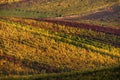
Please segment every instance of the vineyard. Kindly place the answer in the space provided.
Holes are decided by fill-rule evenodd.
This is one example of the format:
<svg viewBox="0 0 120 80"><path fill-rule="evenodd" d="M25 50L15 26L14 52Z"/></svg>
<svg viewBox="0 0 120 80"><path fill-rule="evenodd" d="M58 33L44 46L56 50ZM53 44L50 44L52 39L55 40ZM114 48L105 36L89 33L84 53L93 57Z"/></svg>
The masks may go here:
<svg viewBox="0 0 120 80"><path fill-rule="evenodd" d="M119 7L120 1L118 0L75 0L77 1L71 0L72 1L66 0L2 0L0 3L0 17L14 17L31 18L50 18L57 19L61 18L67 20L79 22L90 24L98 25L106 27L107 26L112 28L116 28L119 29L120 21L119 21L120 5ZM96 19L95 17L100 17ZM1 3L4 2L4 4ZM106 10L106 12L103 11ZM95 14L90 14L93 13ZM73 17L76 16L78 17ZM105 14L107 15L104 15ZM70 18L71 17L73 18Z"/></svg>
<svg viewBox="0 0 120 80"><path fill-rule="evenodd" d="M120 80L120 14L120 0L0 0L0 80Z"/></svg>
<svg viewBox="0 0 120 80"><path fill-rule="evenodd" d="M59 76L63 76L64 79L67 75L69 79L70 78L69 74L74 76L73 80L74 80L75 76L78 76L75 78L78 78L85 73L86 71L85 76L90 75L92 80L93 77L92 72L94 73L95 70L95 75L100 75L100 73L110 73L106 75L108 79L110 74L111 75L115 76L115 80L117 77L111 73L116 73L114 74L119 75L120 51L120 37L119 33L117 34L116 35L117 31L118 30L114 29L116 33L112 33L112 29L108 32L95 30L93 25L93 30L90 26L91 29L87 28L86 29L87 25L82 25L78 23L73 23L62 21L46 20L36 19L14 18L1 18L0 21L0 67L0 73L1 79L4 79L4 75L10 78L10 76L19 75L24 75L43 74L47 74L44 76L51 76L55 77L55 80L57 79L57 75ZM37 76L32 78L41 78L40 75ZM54 74L48 75L51 73L56 73ZM85 79L85 78L81 76L81 78ZM98 76L97 78L102 78ZM106 28L104 29L108 29L110 28ZM74 71L78 71L77 73ZM108 69L111 68L113 69Z"/></svg>
<svg viewBox="0 0 120 80"><path fill-rule="evenodd" d="M95 31L107 33L111 34L120 35L119 30L120 32L120 29L116 29L108 27L107 28L105 27L95 25L91 25L83 23L79 23L70 21L58 20L42 19L40 20L49 22L54 23L55 23L67 26L76 27L82 28L85 29L90 29ZM38 18L37 20L39 20Z"/></svg>
<svg viewBox="0 0 120 80"><path fill-rule="evenodd" d="M75 0L77 1L71 0L72 1L66 0L20 0L20 2L14 2L10 4L1 4L0 7L1 10L0 11L1 16L10 16L17 17L15 16L22 17L30 17L28 18L33 17L33 18L46 17L61 17L80 14L80 15L88 13L91 11L93 11L93 12L103 8L107 8L105 7L110 6L114 4L119 3L119 0L113 0L115 1L111 0ZM6 13L7 14L2 14L2 12ZM31 15L32 13L32 17Z"/></svg>

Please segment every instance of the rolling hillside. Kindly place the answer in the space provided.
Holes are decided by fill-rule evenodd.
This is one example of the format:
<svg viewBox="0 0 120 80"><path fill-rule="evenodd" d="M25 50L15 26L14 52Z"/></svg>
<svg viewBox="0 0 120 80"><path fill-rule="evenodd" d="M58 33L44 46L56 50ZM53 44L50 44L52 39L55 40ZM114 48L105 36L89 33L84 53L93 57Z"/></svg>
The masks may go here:
<svg viewBox="0 0 120 80"><path fill-rule="evenodd" d="M108 27L112 26L110 27L120 29L120 22L119 24L120 20L120 4L115 4L111 6L109 6L107 7L97 11L98 12L91 11L90 13L82 15L83 16L79 15L72 16L62 17L57 18L55 19L68 20L77 22L88 23L89 24L100 25L105 27L110 26Z"/></svg>
<svg viewBox="0 0 120 80"><path fill-rule="evenodd" d="M8 16L9 13L9 16L14 16L29 17L54 17L58 16L58 17L62 16L66 16L78 14L83 14L88 13L88 12L93 10L94 11L98 10L99 9L104 8L113 4L118 3L119 3L119 0L75 0L77 1L71 0L72 1L66 0L25 0L21 2L12 3L14 4L9 4L1 5L0 8L3 10L0 10L1 15ZM2 14L2 12L6 13L7 14Z"/></svg>
<svg viewBox="0 0 120 80"><path fill-rule="evenodd" d="M4 76L23 75L40 74L45 73L58 73L65 72L78 71L82 72L92 70L98 70L116 66L119 65L120 61L120 47L118 46L113 45L112 43L120 43L120 36L118 35L109 34L101 32L98 32L90 30L79 28L61 25L44 21L39 21L30 19L14 18L4 18L0 19L0 48L0 70L1 72L0 77Z"/></svg>
<svg viewBox="0 0 120 80"><path fill-rule="evenodd" d="M0 80L120 80L120 22L120 0L1 0L0 3Z"/></svg>
<svg viewBox="0 0 120 80"><path fill-rule="evenodd" d="M77 1L71 0L72 1L66 0L21 0L16 2L15 0L14 0L15 2L12 0L9 1L13 1L11 3L1 4L0 5L0 17L16 17L33 18L52 18L57 19L61 18L66 20L75 21L83 23L93 24L96 25L100 25L106 27L110 27L119 29L120 28L119 25L120 20L119 17L120 11L119 13L120 5L120 0L75 0Z"/></svg>

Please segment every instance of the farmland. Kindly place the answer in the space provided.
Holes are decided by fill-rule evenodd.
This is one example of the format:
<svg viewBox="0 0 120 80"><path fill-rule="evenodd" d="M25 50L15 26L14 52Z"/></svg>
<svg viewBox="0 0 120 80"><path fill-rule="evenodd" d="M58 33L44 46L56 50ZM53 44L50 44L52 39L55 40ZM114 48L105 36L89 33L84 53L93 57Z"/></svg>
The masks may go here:
<svg viewBox="0 0 120 80"><path fill-rule="evenodd" d="M0 17L15 17L32 18L54 18L54 20L57 16L57 19L62 17L63 19L73 21L86 23L90 24L99 25L106 27L106 26L118 29L120 24L119 23L120 21L119 21L120 1L118 0L85 0L76 0L74 3L74 0L71 1L67 0L20 0L19 2L14 0L15 2L10 2L10 3L6 0L8 2L0 5ZM72 18L70 17L73 16ZM97 17L99 18L94 18ZM40 4L42 5L39 5ZM90 16L92 17L89 17Z"/></svg>
<svg viewBox="0 0 120 80"><path fill-rule="evenodd" d="M120 11L120 0L1 0L0 3L0 80L120 80L120 22L119 15Z"/></svg>
<svg viewBox="0 0 120 80"><path fill-rule="evenodd" d="M120 17L119 13L120 15L120 5L118 4L114 4L114 5L107 7L103 9L99 10L95 12L92 12L82 16L81 15L71 16L60 18L60 19L73 21L86 23L90 24L99 25L106 27L109 26L110 27L119 29L120 28L119 24L120 25L119 21L120 22L119 16Z"/></svg>
<svg viewBox="0 0 120 80"><path fill-rule="evenodd" d="M0 45L1 53L0 58L1 66L0 68L1 72L0 76L21 75L41 74L44 73L55 73L68 72L77 71L79 70L81 72L98 70L108 68L117 65L119 66L120 61L120 49L119 45L120 41L120 36L118 35L110 34L102 32L95 31L87 29L83 29L78 27L74 27L66 26L54 23L51 23L46 21L30 19L14 18L2 18L0 21L1 28L0 29L0 38L1 42Z"/></svg>
<svg viewBox="0 0 120 80"><path fill-rule="evenodd" d="M2 8L1 13L2 16L8 16L6 15L12 16L27 17L36 17L34 18L39 17L56 17L67 16L79 14L81 15L83 14L90 13L92 11L96 11L100 9L105 8L108 6L110 6L114 4L118 4L119 2L119 0L99 0L101 1L97 0L75 0L77 1L71 0L72 1L66 0L22 0L24 1L14 3L1 5L0 8ZM2 14L2 12L6 13L7 14ZM28 16L26 15L24 14L28 14Z"/></svg>

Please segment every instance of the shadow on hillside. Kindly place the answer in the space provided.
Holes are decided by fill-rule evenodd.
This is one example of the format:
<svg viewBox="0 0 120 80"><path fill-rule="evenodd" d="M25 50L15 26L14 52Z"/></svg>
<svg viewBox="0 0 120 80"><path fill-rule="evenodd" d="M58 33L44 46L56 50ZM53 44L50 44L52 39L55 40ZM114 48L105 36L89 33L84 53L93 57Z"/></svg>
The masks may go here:
<svg viewBox="0 0 120 80"><path fill-rule="evenodd" d="M98 12L91 13L91 14L79 17L74 17L76 18L72 17L74 18L68 18L68 20L92 20L103 19L110 16L118 15L117 18L119 18L120 16L119 17L120 11L120 5L116 5L118 4L111 6L112 7L105 8L105 9Z"/></svg>
<svg viewBox="0 0 120 80"><path fill-rule="evenodd" d="M75 72L77 73L66 74L62 74L58 76L50 76L42 78L38 78L40 77L33 79L36 80L119 80L120 78L120 66L119 66L115 68L113 68L100 70L94 71L90 71L81 73L77 72L79 73Z"/></svg>
<svg viewBox="0 0 120 80"><path fill-rule="evenodd" d="M15 64L16 66L17 64L21 65L22 68L22 66L28 68L32 70L37 71L36 75L37 74L43 73L41 72L44 71L46 72L44 73L51 73L55 72L56 73L60 72L60 69L54 66L49 66L49 65L44 63L40 63L36 61L31 61L27 59L24 59L22 60L14 56L6 54L0 54L0 60L3 60L14 63L13 68ZM31 74L36 74L34 72L30 72L28 71L29 76ZM11 75L17 75L19 74L11 73L10 74ZM1 74L4 75L9 75L9 72L8 74L6 71L6 74ZM22 74L20 73L19 75L26 75L24 73ZM2 67L4 69L2 66L0 69L2 72Z"/></svg>

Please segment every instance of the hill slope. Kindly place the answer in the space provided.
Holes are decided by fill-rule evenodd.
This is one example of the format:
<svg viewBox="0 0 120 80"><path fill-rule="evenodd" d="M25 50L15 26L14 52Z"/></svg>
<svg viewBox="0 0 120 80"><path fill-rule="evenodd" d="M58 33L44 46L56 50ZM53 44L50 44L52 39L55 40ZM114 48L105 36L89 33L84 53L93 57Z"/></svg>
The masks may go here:
<svg viewBox="0 0 120 80"><path fill-rule="evenodd" d="M19 76L5 77L1 77L0 79L5 80L12 80L10 79L15 80L22 80L20 79L25 80L32 80L30 79L35 80L59 80L57 79L64 80L71 80L69 79L74 80L80 80L78 79L87 80L85 79L90 80L119 80L120 79L119 75L120 77L120 67L119 66L117 67L105 69L94 71L80 72L76 72L62 73L54 74L56 73L50 74L43 74L39 75L41 74L37 75L31 75Z"/></svg>
<svg viewBox="0 0 120 80"><path fill-rule="evenodd" d="M53 23L50 23L42 21L38 21L30 19L12 18L2 18L4 19L0 19L0 67L0 72L1 70L0 76L21 75L34 74L47 73L51 73L55 72L56 73L62 72L79 71L77 70L84 72L84 71L93 70L98 70L102 68L106 68L110 66L114 66L119 65L120 61L120 47L116 47L110 43L120 43L120 36L118 35L109 34L101 32L98 32L90 30L72 27L57 24Z"/></svg>
<svg viewBox="0 0 120 80"><path fill-rule="evenodd" d="M114 4L114 5L106 7L106 8L101 9L97 11L91 11L90 13L82 15L75 15L73 16L61 17L55 19L67 20L81 22L92 24L104 26L106 27L107 26L120 29L120 22L119 24L120 20L120 4Z"/></svg>
<svg viewBox="0 0 120 80"><path fill-rule="evenodd" d="M0 7L4 12L5 9L6 14L8 11L10 17L11 16L15 16L30 17L49 17L64 16L68 15L81 14L86 13L92 10L97 10L103 8L107 6L109 6L115 3L117 3L120 1L118 0L75 0L77 1L71 0L25 0L22 2L17 2L12 4L8 4L2 5ZM13 12L9 12L8 9L6 13L6 8L7 8L11 11ZM1 12L0 12L1 14L3 13ZM5 15L4 13L3 15Z"/></svg>
<svg viewBox="0 0 120 80"><path fill-rule="evenodd" d="M3 1L5 4L0 4L0 17L4 17L5 16L10 17L8 16L16 17L33 18L45 18L62 19L60 18L67 20L75 21L85 23L99 25L106 27L106 26L119 29L120 28L119 24L120 20L119 18L120 0L75 0L77 1L71 0L72 1L68 0L22 0L13 2L13 0L9 0L12 2L10 3L9 4L8 0L6 4L5 1Z"/></svg>
<svg viewBox="0 0 120 80"><path fill-rule="evenodd" d="M120 12L120 0L1 0L0 3L0 80L9 80L13 79L18 80L30 79L58 80L76 80L80 79L85 80L94 80L92 79L99 80L119 80L120 72L120 35L119 31L120 27L119 21L120 22L119 16ZM102 27L107 26L109 27Z"/></svg>

